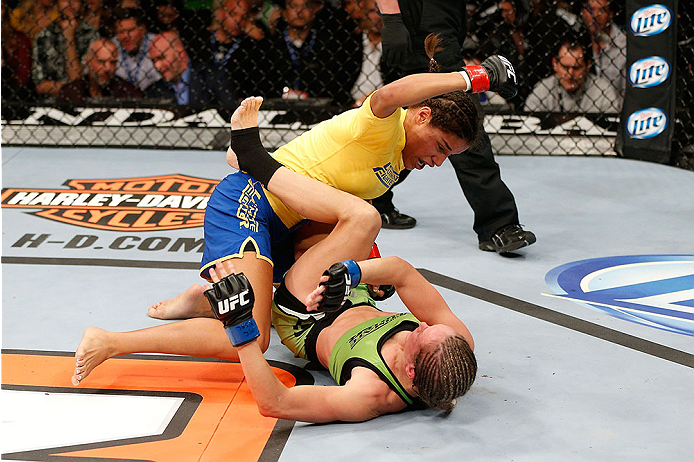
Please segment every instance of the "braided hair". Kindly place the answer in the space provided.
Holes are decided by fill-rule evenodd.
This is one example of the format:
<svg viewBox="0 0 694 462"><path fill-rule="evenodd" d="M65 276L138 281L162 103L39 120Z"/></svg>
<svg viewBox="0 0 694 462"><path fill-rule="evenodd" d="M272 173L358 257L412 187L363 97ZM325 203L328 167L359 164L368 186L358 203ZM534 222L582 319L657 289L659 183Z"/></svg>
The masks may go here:
<svg viewBox="0 0 694 462"><path fill-rule="evenodd" d="M454 335L447 338L433 348L424 348L416 354L414 362L415 376L412 383L416 388L419 396L426 405L449 412L453 409L456 403L456 398L465 394L469 389L474 381L477 370L477 364L474 353L465 339L459 335Z"/></svg>
<svg viewBox="0 0 694 462"><path fill-rule="evenodd" d="M481 121L476 107L471 97L463 91L454 91L427 99L409 107L416 108L425 106L431 108L432 113L430 125L444 132L449 133L469 142L471 146L477 143L480 131ZM439 46L441 41L439 35L432 33L427 36L425 42L426 52L430 59L429 66L429 72L439 72L440 66L434 58L435 54L444 49Z"/></svg>

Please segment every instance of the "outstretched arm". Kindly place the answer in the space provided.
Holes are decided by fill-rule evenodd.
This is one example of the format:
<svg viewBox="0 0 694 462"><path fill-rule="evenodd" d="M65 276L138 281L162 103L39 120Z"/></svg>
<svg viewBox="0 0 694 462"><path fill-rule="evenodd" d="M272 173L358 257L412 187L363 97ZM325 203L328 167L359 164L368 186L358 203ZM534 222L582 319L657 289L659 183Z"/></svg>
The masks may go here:
<svg viewBox="0 0 694 462"><path fill-rule="evenodd" d="M443 73L428 73L408 75L385 86L373 93L370 100L371 108L374 115L380 118L388 117L399 107L410 106L430 98L452 91L461 90L476 93L490 90L498 93L503 97L507 99L517 95L517 78L512 64L505 58L501 56L491 56L483 61L481 65L464 66L459 72Z"/></svg>
<svg viewBox="0 0 694 462"><path fill-rule="evenodd" d="M458 72L450 72L452 73L414 74L406 76L382 87L373 93L370 100L371 110L376 117L384 118L394 113L398 108L410 106L432 97L456 90L467 90L468 86L463 76Z"/></svg>
<svg viewBox="0 0 694 462"><path fill-rule="evenodd" d="M471 334L466 326L452 311L439 292L408 262L398 257L376 258L358 262L358 266L361 270L361 282L373 285L393 284L400 298L410 312L416 316L419 320L431 325L436 324L444 324L453 328L465 338L470 347L474 349L474 342ZM321 285L307 297L306 304L309 310L315 310L322 298L325 287ZM321 282L327 281L329 276L322 276Z"/></svg>
<svg viewBox="0 0 694 462"><path fill-rule="evenodd" d="M466 326L451 310L449 306L438 291L409 263L401 258L392 256L384 258L367 260L358 263L362 269L362 281L371 284L390 284L394 285L399 296L410 312L420 320L430 324L445 324L451 326L466 339L470 346L474 350L474 342L471 334Z"/></svg>
<svg viewBox="0 0 694 462"><path fill-rule="evenodd" d="M318 423L341 421L357 422L371 419L383 413L400 411L404 405L390 410L386 403L385 394L379 385L380 379L374 375L372 379L366 377L362 380L354 378L344 386L327 386L301 385L288 388L275 376L255 341L237 349L245 376L256 402L261 415L285 419Z"/></svg>
<svg viewBox="0 0 694 462"><path fill-rule="evenodd" d="M261 413L266 416L310 422L353 421L365 421L386 412L394 412L402 409L401 403L390 404L385 398L388 393L387 386L371 371L361 371L344 386L298 386L290 388L284 385L275 375L265 359L253 333L251 314L253 301L252 288L244 282L245 278L242 274L235 275L235 269L231 260L225 260L222 264L218 263L215 268L210 270L210 275L215 285L206 292L216 317L223 322L228 335L238 354L247 381Z"/></svg>

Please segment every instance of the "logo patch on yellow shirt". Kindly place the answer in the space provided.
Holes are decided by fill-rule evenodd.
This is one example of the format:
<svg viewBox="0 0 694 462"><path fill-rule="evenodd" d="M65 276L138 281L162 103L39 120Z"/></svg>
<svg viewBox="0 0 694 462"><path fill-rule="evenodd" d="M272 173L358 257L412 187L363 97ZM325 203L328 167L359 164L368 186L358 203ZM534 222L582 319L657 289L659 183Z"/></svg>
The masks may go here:
<svg viewBox="0 0 694 462"><path fill-rule="evenodd" d="M382 184L389 188L395 184L399 177L399 173L395 171L391 163L389 162L382 167L377 167L373 168L373 170Z"/></svg>

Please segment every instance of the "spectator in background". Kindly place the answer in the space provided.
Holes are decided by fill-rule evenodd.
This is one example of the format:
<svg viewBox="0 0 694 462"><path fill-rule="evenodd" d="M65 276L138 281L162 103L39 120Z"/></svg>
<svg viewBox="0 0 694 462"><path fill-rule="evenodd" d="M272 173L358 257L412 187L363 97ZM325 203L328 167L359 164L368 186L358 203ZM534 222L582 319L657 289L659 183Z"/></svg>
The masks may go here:
<svg viewBox="0 0 694 462"><path fill-rule="evenodd" d="M592 45L592 51L594 59L594 72L599 76L607 78L615 88L620 98L623 99L625 90L626 78L626 34L614 22L614 13L612 9L610 0L585 0L581 12L581 16L586 27L589 32Z"/></svg>
<svg viewBox="0 0 694 462"><path fill-rule="evenodd" d="M13 28L18 31L26 34L32 42L41 31L53 23L59 17L59 13L54 0L22 0L20 4L10 13L10 21Z"/></svg>
<svg viewBox="0 0 694 462"><path fill-rule="evenodd" d="M100 35L105 36L110 36L111 34L106 35L102 34L102 30L104 25L102 19L103 10L102 5L102 0L85 0L82 17L83 21L91 25L93 29L99 31Z"/></svg>
<svg viewBox="0 0 694 462"><path fill-rule="evenodd" d="M113 40L118 50L118 63L116 71L116 75L145 91L152 84L162 78L156 70L152 61L149 56L149 45L154 35L147 31L143 21L142 13L139 9L125 8L115 9L115 36Z"/></svg>
<svg viewBox="0 0 694 462"><path fill-rule="evenodd" d="M191 59L185 49L183 42L177 33L172 31L167 31L154 36L149 46L149 54L158 72L162 75L162 79L151 85L147 90L147 96L153 98L162 98L171 99L176 104L198 106L211 103L211 98L204 85L206 72L201 65Z"/></svg>
<svg viewBox="0 0 694 462"><path fill-rule="evenodd" d="M29 98L33 90L33 84L31 76L32 67L31 60L32 46L30 38L24 33L15 29L9 21L9 10L7 6L7 0L2 0L1 20L2 70L2 86L3 100L20 100Z"/></svg>
<svg viewBox="0 0 694 462"><path fill-rule="evenodd" d="M84 77L62 87L58 96L58 103L69 103L77 105L84 104L91 98L140 98L145 95L139 88L115 75L118 57L117 47L112 41L104 38L98 38L90 44L84 60L87 72Z"/></svg>
<svg viewBox="0 0 694 462"><path fill-rule="evenodd" d="M584 28L575 16L572 22L567 21L559 12L564 11L557 8L554 4L554 0L532 0L532 7L528 17L526 29L526 42L529 46L526 61L534 69L529 74L528 88L532 88L537 81L553 74L552 59L556 46L566 34L568 29L579 34Z"/></svg>
<svg viewBox="0 0 694 462"><path fill-rule="evenodd" d="M511 61L518 76L518 95L507 101L514 105L522 104L522 99L530 90L525 88L530 65L527 60L530 43L528 39L526 30L529 8L528 0L502 0L484 10L480 19L480 23L476 25L476 34L479 41L478 49L474 50L474 57L498 54L503 56Z"/></svg>
<svg viewBox="0 0 694 462"><path fill-rule="evenodd" d="M505 23L510 29L510 37L519 58L519 65L516 69L521 73L519 84L519 96L513 101L517 104L521 105L536 83L553 74L552 59L555 46L562 39L570 25L556 14L556 8L551 4L552 0L534 0L531 6L527 0L504 0L500 3L501 15ZM494 52L490 50L489 55Z"/></svg>
<svg viewBox="0 0 694 462"><path fill-rule="evenodd" d="M83 72L81 62L91 42L98 37L98 32L88 23L82 20L82 0L58 0L58 6L60 17L37 35L34 43L32 57L32 74L36 89L36 93L40 96L57 96L62 86L83 76Z"/></svg>
<svg viewBox="0 0 694 462"><path fill-rule="evenodd" d="M310 97L329 98L334 105L352 105L351 91L360 73L362 60L361 34L357 33L357 27L355 23L344 10L335 8L318 0L286 0L278 30L275 45L279 51L279 65L286 87L297 94Z"/></svg>
<svg viewBox="0 0 694 462"><path fill-rule="evenodd" d="M388 67L381 62L382 51L381 36L382 21L375 0L344 0L343 4L345 9L359 26L357 30L362 36L362 60L361 71L351 93L355 106L359 107L370 93L384 85L384 71L388 72ZM390 76L385 79L396 80L396 76Z"/></svg>
<svg viewBox="0 0 694 462"><path fill-rule="evenodd" d="M153 5L153 10L150 16L152 23L149 30L154 33L159 33L167 31L176 31L183 40L181 26L182 24L183 0L154 0Z"/></svg>
<svg viewBox="0 0 694 462"><path fill-rule="evenodd" d="M248 0L249 7L251 15L257 23L261 24L265 30L271 33L274 33L277 23L281 16L282 6L278 5L282 1L272 0Z"/></svg>
<svg viewBox="0 0 694 462"><path fill-rule="evenodd" d="M556 6L556 13L562 20L568 24L570 29L575 33L580 33L583 29L583 25L580 16L580 2L583 0L548 0Z"/></svg>
<svg viewBox="0 0 694 462"><path fill-rule="evenodd" d="M615 90L608 80L589 72L592 64L591 53L591 47L587 42L570 33L561 41L553 58L554 75L544 79L537 84L527 99L525 105L526 111L571 113L576 112L599 113L618 113L620 106L620 101Z"/></svg>
<svg viewBox="0 0 694 462"><path fill-rule="evenodd" d="M274 66L276 55L272 53L272 42L268 37L267 32L262 25L252 20L246 0L225 0L215 11L210 35L203 36L200 45L195 47L194 58L206 66L208 70L208 87L214 94L214 101L221 105L226 119L237 106L239 99L256 94L267 98L281 96L282 81Z"/></svg>

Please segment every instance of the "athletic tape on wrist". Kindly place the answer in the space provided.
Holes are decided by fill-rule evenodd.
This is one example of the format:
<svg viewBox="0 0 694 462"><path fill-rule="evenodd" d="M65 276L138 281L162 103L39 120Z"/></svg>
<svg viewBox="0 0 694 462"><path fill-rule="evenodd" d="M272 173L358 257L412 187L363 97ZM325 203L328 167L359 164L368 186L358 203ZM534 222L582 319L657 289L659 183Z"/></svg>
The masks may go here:
<svg viewBox="0 0 694 462"><path fill-rule="evenodd" d="M466 83L466 88L465 92L472 92L472 84L469 76L465 70L458 71L458 73L462 76Z"/></svg>
<svg viewBox="0 0 694 462"><path fill-rule="evenodd" d="M470 80L471 84L471 92L476 93L489 90L490 86L489 76L487 72L482 65L474 65L472 66L467 66L463 69L467 74Z"/></svg>
<svg viewBox="0 0 694 462"><path fill-rule="evenodd" d="M260 334L256 323L254 319L250 317L250 319L239 324L225 327L226 334L234 347L240 346L250 342L258 338Z"/></svg>
<svg viewBox="0 0 694 462"><path fill-rule="evenodd" d="M353 260L345 260L341 262L347 268L350 279L350 288L355 288L359 284L361 277L361 270L357 263Z"/></svg>

